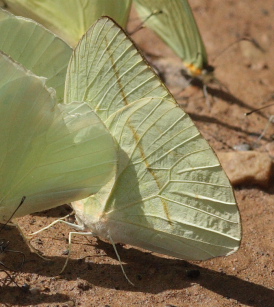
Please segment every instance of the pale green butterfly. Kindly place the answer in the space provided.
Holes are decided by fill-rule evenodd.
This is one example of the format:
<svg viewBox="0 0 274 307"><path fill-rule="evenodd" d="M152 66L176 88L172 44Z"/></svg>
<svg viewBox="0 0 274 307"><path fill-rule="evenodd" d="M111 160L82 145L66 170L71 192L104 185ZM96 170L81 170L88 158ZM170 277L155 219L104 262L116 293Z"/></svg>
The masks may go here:
<svg viewBox="0 0 274 307"><path fill-rule="evenodd" d="M1 73L0 86L0 133L1 139L0 162L0 184L1 188L0 201L0 222L5 222L10 217L17 207L23 196L27 197L24 203L16 212L14 217L16 217L43 210L67 203L95 193L115 175L117 159L115 142L103 123L87 104L74 102L67 105L56 104L55 91L51 88L46 87L44 78L38 77L30 72L1 52L0 57L0 69Z"/></svg>
<svg viewBox="0 0 274 307"><path fill-rule="evenodd" d="M67 69L67 66L73 50L63 41L58 37L35 21L21 17L18 17L4 10L0 10L0 49L29 70L31 70L35 75L42 76L47 78L46 83L48 87L53 87L56 91L58 101L63 102L65 78Z"/></svg>
<svg viewBox="0 0 274 307"><path fill-rule="evenodd" d="M150 29L151 29L172 48L175 53L182 59L183 63L186 68L189 75L195 77L202 79L204 83L208 83L214 81L213 67L208 64L207 52L194 17L190 6L187 0L133 0L136 9L140 17Z"/></svg>
<svg viewBox="0 0 274 307"><path fill-rule="evenodd" d="M66 87L65 103L72 101L86 101L102 119L119 144L118 159L118 170L115 178L102 187L99 192L88 198L72 203L80 229L88 229L96 236L116 242L126 243L156 252L189 260L203 260L213 257L231 254L239 248L241 237L241 225L239 212L230 183L211 147L201 135L189 117L179 106L166 88L144 60L131 41L122 30L110 19L102 18L88 30L76 48L69 63Z"/></svg>
<svg viewBox="0 0 274 307"><path fill-rule="evenodd" d="M110 16L119 23L122 27L126 26L130 10L132 0L56 0L5 0L6 5L13 13L33 19L42 24L74 47L78 42L82 36L97 19L102 16Z"/></svg>

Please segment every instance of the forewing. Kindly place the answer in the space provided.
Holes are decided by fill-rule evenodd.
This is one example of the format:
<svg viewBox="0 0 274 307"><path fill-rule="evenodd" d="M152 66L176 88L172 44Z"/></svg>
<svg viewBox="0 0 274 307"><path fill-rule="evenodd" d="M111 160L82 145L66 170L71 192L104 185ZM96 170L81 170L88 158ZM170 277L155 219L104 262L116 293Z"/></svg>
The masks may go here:
<svg viewBox="0 0 274 307"><path fill-rule="evenodd" d="M93 112L87 104L76 103L66 106L57 104L54 91L46 87L44 80L32 74L3 54L0 55L0 69L2 76L0 82L0 126L1 140L0 163L0 182L1 186L0 207L0 222L4 221L12 215L24 195L27 198L15 215L20 216L30 213L40 211L79 199L95 193L114 176L116 169L116 146L112 137L97 115Z"/></svg>
<svg viewBox="0 0 274 307"><path fill-rule="evenodd" d="M76 101L86 101L104 121L116 111L140 98L149 97L171 97L168 91L144 60L132 42L121 29L111 19L103 18L93 25L84 36L76 48L69 64L66 82L65 95L65 102Z"/></svg>
<svg viewBox="0 0 274 307"><path fill-rule="evenodd" d="M72 50L66 43L42 26L31 20L16 16L4 10L0 10L0 50L12 57L13 59L38 76L42 76L47 78L47 86L54 87L57 93L57 100L63 102L65 78L68 64L72 51Z"/></svg>

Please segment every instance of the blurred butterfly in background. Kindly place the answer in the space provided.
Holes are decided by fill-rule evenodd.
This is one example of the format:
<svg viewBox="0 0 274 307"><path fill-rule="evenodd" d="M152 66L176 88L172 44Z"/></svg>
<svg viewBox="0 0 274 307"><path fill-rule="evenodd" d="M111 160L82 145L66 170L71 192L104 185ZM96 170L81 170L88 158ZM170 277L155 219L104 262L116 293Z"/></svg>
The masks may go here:
<svg viewBox="0 0 274 307"><path fill-rule="evenodd" d="M144 23L144 25L151 29L181 58L188 74L192 77L198 78L202 80L205 85L215 80L214 75L214 69L208 62L206 49L196 22L189 4L187 0L152 0L148 1L144 0L132 0L140 18Z"/></svg>
<svg viewBox="0 0 274 307"><path fill-rule="evenodd" d="M15 14L30 18L40 23L66 41L70 46L75 47L78 42L91 25L101 16L109 16L115 20L123 27L125 27L127 23L132 0L93 0L89 1L85 0L48 0L44 1L38 0L5 0L6 8Z"/></svg>

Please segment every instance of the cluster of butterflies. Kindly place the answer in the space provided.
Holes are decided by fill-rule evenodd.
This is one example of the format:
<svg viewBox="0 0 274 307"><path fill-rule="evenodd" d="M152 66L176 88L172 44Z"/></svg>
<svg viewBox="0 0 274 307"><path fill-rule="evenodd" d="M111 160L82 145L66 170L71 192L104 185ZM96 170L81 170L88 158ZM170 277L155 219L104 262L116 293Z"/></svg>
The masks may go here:
<svg viewBox="0 0 274 307"><path fill-rule="evenodd" d="M22 15L35 19L44 26L30 19L14 15L4 10L0 10L0 139L1 143L0 158L0 222L6 222L15 210L22 197L26 197L24 203L16 212L17 217L69 203L74 208L79 225L99 237L129 244L163 254L187 260L203 260L213 257L231 254L239 248L241 237L240 216L230 183L211 147L201 135L189 117L178 105L165 86L154 73L123 29L126 25L132 1L99 0L87 1L66 0L65 6L62 1L6 0L6 7L18 15ZM141 19L160 36L182 57L189 72L195 75L207 75L212 73L208 66L205 48L187 0L133 0Z"/></svg>

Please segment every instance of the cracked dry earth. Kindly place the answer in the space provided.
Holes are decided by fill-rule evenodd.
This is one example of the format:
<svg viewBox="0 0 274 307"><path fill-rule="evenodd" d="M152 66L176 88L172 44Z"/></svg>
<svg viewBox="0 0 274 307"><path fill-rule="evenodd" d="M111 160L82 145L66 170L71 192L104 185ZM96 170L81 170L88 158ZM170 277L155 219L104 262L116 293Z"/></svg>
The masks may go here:
<svg viewBox="0 0 274 307"><path fill-rule="evenodd" d="M26 260L24 265L14 278L20 286L27 282L32 290L24 292L13 283L4 282L0 289L0 306L112 306L141 306L182 307L187 306L196 307L207 306L211 307L234 306L274 307L274 239L273 235L274 217L273 183L263 189L247 182L234 188L242 218L243 238L240 250L231 256L218 258L202 262L188 262L152 253L125 245L118 245L117 248L129 278L136 284L134 288L124 278L111 245L91 237L77 236L73 237L72 256L63 275L58 275L64 263L66 255L68 234L71 229L63 224L58 224L31 239L32 245L40 251L49 260L44 260L31 252L19 233L15 228L8 228L0 234L11 241L10 248L21 251L25 254ZM170 89L184 109L193 119L204 136L216 151L231 151L235 145L248 144L256 151L267 152L273 159L273 126L270 127L264 137L258 141L258 137L268 122L269 115L274 114L274 107L270 107L248 117L243 116L245 112L264 105L267 100L271 101L274 90L274 4L272 0L231 0L227 1L209 0L189 0L195 15L207 48L210 62L216 67L216 76L229 90L214 85L209 87L208 91L211 97L210 104L206 104L199 84L186 87L186 82L180 73L182 65L179 59L152 33L146 29L137 32L133 37L138 46L144 51L150 61L161 73ZM18 222L25 233L32 232L69 213L70 208L65 206L42 213L20 218ZM233 43L245 36L252 38L257 42L260 48L250 43ZM3 260L6 264L19 263L21 255L17 254L11 262L9 254ZM128 29L133 29L136 21L133 11ZM225 52L221 53L227 46L231 46ZM5 278L5 273L1 271L1 277Z"/></svg>

